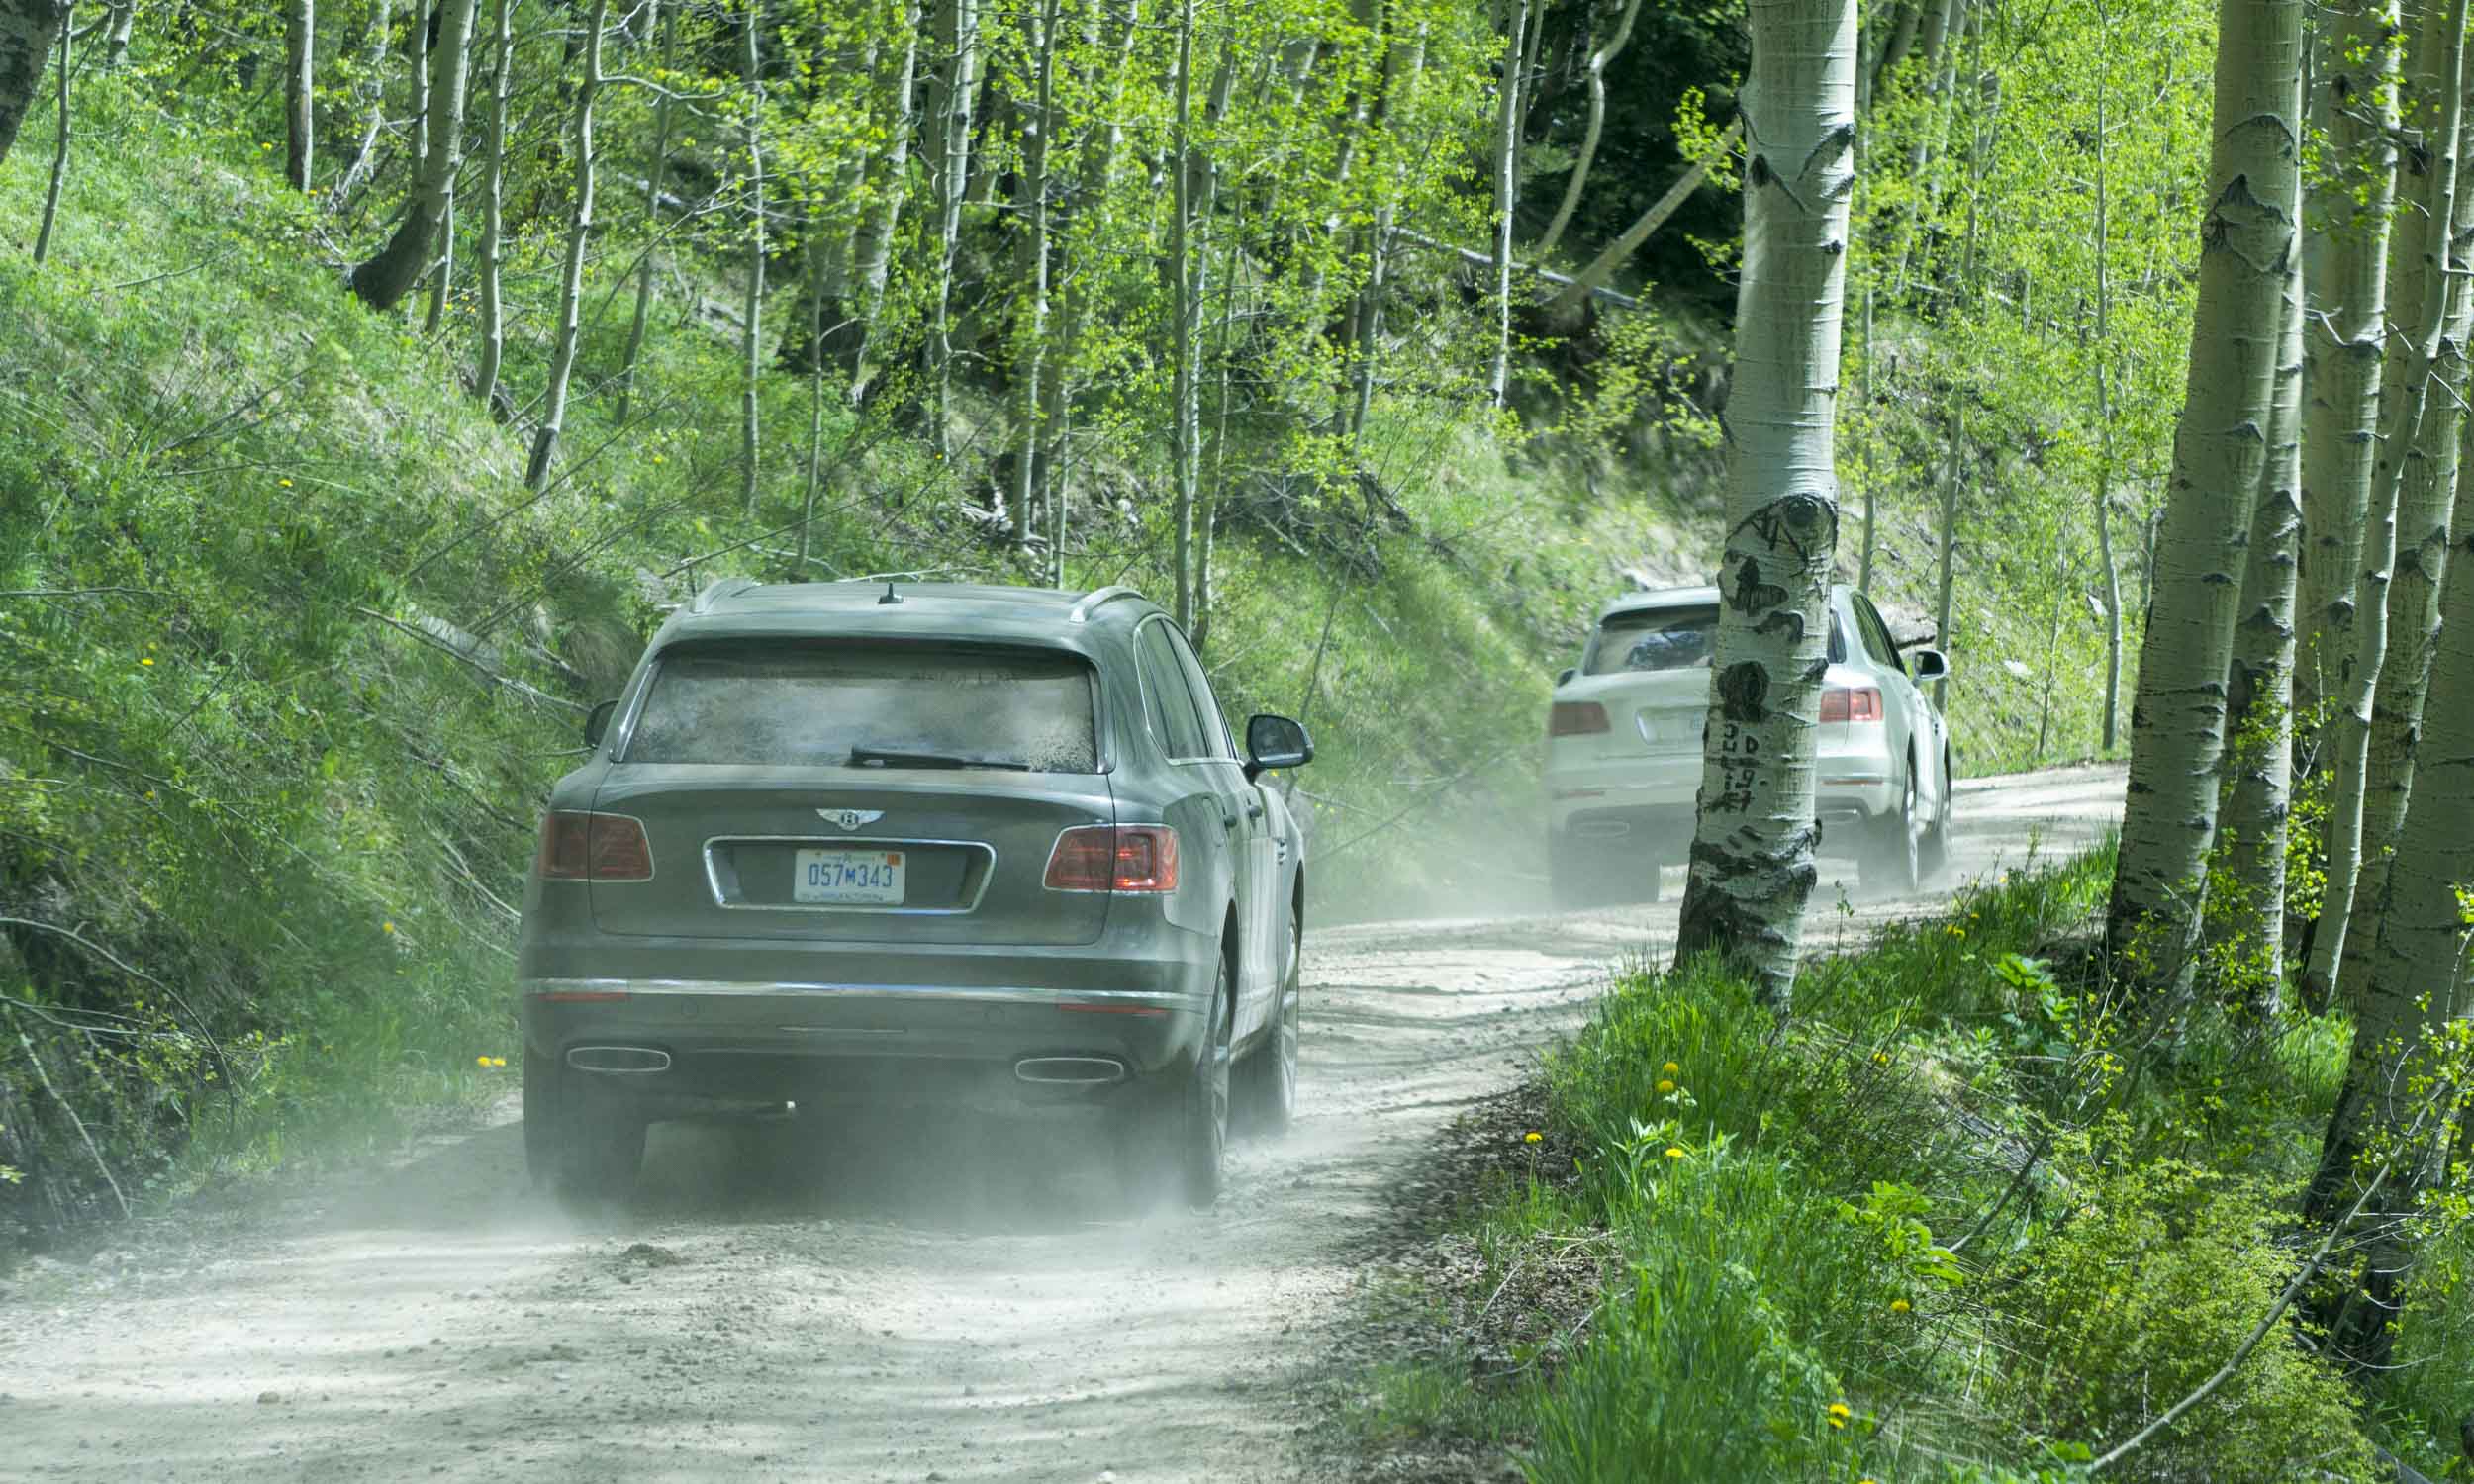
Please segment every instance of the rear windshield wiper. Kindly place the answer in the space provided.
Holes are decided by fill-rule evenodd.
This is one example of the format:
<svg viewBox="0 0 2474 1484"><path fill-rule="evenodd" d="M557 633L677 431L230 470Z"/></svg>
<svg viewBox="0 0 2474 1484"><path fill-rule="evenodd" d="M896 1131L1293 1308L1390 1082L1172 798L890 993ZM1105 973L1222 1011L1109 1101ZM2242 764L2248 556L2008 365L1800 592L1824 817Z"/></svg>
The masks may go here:
<svg viewBox="0 0 2474 1484"><path fill-rule="evenodd" d="M847 760L848 765L906 768L989 769L1031 772L1029 763L1011 760L973 758L956 755L880 749L862 747L853 749Z"/></svg>

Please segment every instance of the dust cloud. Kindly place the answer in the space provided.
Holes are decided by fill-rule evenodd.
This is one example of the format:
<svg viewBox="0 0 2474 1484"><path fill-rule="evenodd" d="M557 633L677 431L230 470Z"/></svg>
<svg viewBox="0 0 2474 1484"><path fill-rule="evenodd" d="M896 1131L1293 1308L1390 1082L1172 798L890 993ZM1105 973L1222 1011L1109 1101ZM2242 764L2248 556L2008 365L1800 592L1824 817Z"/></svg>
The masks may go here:
<svg viewBox="0 0 2474 1484"><path fill-rule="evenodd" d="M513 1106L480 1131L430 1139L394 1163L340 1177L294 1179L254 1202L202 1203L111 1233L91 1260L41 1262L7 1277L0 1302L0 1477L68 1480L741 1480L1275 1481L1309 1468L1299 1386L1349 1313L1367 1236L1383 1226L1399 1176L1454 1113L1524 1075L1541 1048L1579 1022L1612 965L1671 941L1673 902L1548 918L1512 915L1481 890L1464 916L1312 930L1307 947L1300 1120L1285 1139L1235 1138L1228 1192L1211 1215L1126 1206L1098 1137L1064 1125L844 1117L657 1127L635 1198L598 1211L567 1212L526 1190ZM1963 879L2092 842L2119 813L2118 768L1970 783L1959 797L1954 872ZM1819 951L1927 902L1919 900L1816 912L1809 940Z"/></svg>

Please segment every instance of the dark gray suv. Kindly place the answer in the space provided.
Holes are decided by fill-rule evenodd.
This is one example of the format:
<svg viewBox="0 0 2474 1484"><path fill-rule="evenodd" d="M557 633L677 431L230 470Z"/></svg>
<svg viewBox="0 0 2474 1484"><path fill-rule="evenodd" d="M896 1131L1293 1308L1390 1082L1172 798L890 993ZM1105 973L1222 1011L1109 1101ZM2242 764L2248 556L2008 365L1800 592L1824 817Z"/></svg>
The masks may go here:
<svg viewBox="0 0 2474 1484"><path fill-rule="evenodd" d="M1251 1121L1276 1132L1289 1121L1295 1093L1304 852L1295 820L1260 774L1309 762L1312 745L1294 720L1255 715L1241 757L1189 641L1162 610L1122 587L1082 594L975 586L765 585L729 579L709 588L656 633L619 698L596 709L586 731L595 755L554 787L526 891L520 948L525 1150L535 1179L569 1194L612 1196L633 1182L649 1120L711 1112L920 1105L1008 1114L1083 1106L1111 1121L1129 1178L1168 1181L1196 1206L1218 1195L1233 1083Z"/></svg>

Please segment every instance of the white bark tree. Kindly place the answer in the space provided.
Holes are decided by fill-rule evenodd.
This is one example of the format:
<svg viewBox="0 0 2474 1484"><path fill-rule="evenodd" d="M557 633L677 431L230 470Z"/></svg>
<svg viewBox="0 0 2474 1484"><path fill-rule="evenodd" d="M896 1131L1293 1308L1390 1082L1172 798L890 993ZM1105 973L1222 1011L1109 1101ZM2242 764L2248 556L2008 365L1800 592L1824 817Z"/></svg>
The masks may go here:
<svg viewBox="0 0 2474 1484"><path fill-rule="evenodd" d="M2300 529L2301 412L2306 307L2302 254L2290 255L2265 469L2252 515L2228 682L2227 727L2234 776L2221 822L2227 896L2209 902L2219 946L2255 1008L2273 1009L2281 987L2287 844L2291 791L2295 563Z"/></svg>
<svg viewBox="0 0 2474 1484"><path fill-rule="evenodd" d="M285 77L287 136L287 179L295 190L306 192L311 188L315 130L313 104L315 56L315 0L289 0L286 16L286 64Z"/></svg>
<svg viewBox="0 0 2474 1484"><path fill-rule="evenodd" d="M603 83L603 43L608 24L609 0L593 0L582 45L583 68L573 98L575 201L561 273L555 337L548 383L543 399L542 420L536 433L526 473L526 486L537 491L546 482L562 433L579 337L583 269L594 222L596 174L595 105Z"/></svg>
<svg viewBox="0 0 2474 1484"><path fill-rule="evenodd" d="M2391 588L2407 470L2430 397L2431 370L2439 359L2449 305L2447 225L2453 220L2461 166L2466 0L2449 0L2423 9L2405 73L2401 117L2421 146L2405 154L2406 173L2399 192L2406 202L2390 232L2387 315L2403 332L2388 335L2366 524L2355 570L2351 653L2345 661L2328 747L2331 755L2326 838L2328 887L2303 979L2306 994L2320 1000L2335 990L2362 863L2362 832L2373 710L2388 650Z"/></svg>
<svg viewBox="0 0 2474 1484"><path fill-rule="evenodd" d="M1849 208L1854 186L1855 85L1857 20L1856 0L1752 0L1752 68L1742 96L1747 234L1739 295L1736 367L1725 413L1729 526L1718 579L1722 593L1696 827L1677 940L1677 960L1716 950L1754 974L1763 999L1783 1010L1790 1001L1806 903L1817 879L1814 759L1838 517L1833 429L1841 343Z"/></svg>
<svg viewBox="0 0 2474 1484"><path fill-rule="evenodd" d="M968 193L974 102L979 85L979 26L976 0L942 0L936 40L943 52L943 68L936 74L929 112L935 123L933 195L938 221L925 360L929 387L931 435L941 451L947 451L953 278L960 236L962 210Z"/></svg>
<svg viewBox="0 0 2474 1484"><path fill-rule="evenodd" d="M1512 250L1513 219L1517 207L1519 182L1518 155L1525 87L1523 52L1531 22L1531 0L1510 0L1491 170L1494 194L1493 205L1492 290L1495 319L1495 345L1489 379L1490 398L1497 408L1505 406L1509 389Z"/></svg>
<svg viewBox="0 0 2474 1484"><path fill-rule="evenodd" d="M2322 332L2306 335L2309 393L2302 477L2305 530L2297 576L2296 708L2307 715L2339 691L2351 650L2356 579L2375 464L2386 326L2388 246L2397 171L2399 7L2396 0L2332 0L2315 46L2312 107L2330 164L2311 196L2310 305Z"/></svg>
<svg viewBox="0 0 2474 1484"><path fill-rule="evenodd" d="M1535 249L1537 258L1543 261L1551 255L1581 200L1602 135L1606 104L1605 70L1626 47L1640 8L1641 0L1626 0L1613 35L1604 46L1592 49L1586 64L1589 110L1581 141L1563 198Z"/></svg>
<svg viewBox="0 0 2474 1484"><path fill-rule="evenodd" d="M742 78L747 92L743 125L749 241L741 330L741 495L744 513L754 515L758 495L761 442L761 408L760 403L762 313L769 239L766 219L766 185L762 128L765 101L759 41L762 0L747 0L742 27Z"/></svg>
<svg viewBox="0 0 2474 1484"><path fill-rule="evenodd" d="M2142 648L2132 720L2132 755L2118 868L2106 924L2107 953L2124 979L2163 999L2188 985L2204 891L2204 867L2215 842L2225 737L2226 684L2246 540L2266 459L2281 313L2291 254L2299 251L2300 188L2292 163L2303 137L2298 116L2302 8L2299 0L2220 0L2212 154L2184 403L2156 546L2152 606Z"/></svg>
<svg viewBox="0 0 2474 1484"><path fill-rule="evenodd" d="M372 309L384 311L400 303L431 266L431 253L447 216L460 154L461 129L475 0L441 0L437 45L430 51L430 77L422 107L424 117L432 121L401 221L385 247L352 270L348 280L353 293ZM421 27L417 24L413 54L421 55Z"/></svg>
<svg viewBox="0 0 2474 1484"><path fill-rule="evenodd" d="M494 0L491 52L490 99L486 125L482 201L483 219L479 242L481 342L480 357L474 381L474 395L487 408L496 398L504 354L505 309L503 288L505 162L514 52L513 13L520 0Z"/></svg>

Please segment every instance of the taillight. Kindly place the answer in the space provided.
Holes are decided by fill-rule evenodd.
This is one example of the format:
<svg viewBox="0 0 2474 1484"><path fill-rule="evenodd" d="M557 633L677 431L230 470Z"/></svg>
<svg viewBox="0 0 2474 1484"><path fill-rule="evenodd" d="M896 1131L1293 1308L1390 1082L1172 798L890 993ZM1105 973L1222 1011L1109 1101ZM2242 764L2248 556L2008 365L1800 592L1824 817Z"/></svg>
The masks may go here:
<svg viewBox="0 0 2474 1484"><path fill-rule="evenodd" d="M1832 688L1825 691L1820 701L1819 722L1882 722L1884 715L1881 692L1877 688Z"/></svg>
<svg viewBox="0 0 2474 1484"><path fill-rule="evenodd" d="M1163 824L1072 827L1058 837L1043 879L1047 889L1080 892L1160 893L1175 891L1179 877L1179 851L1176 830Z"/></svg>
<svg viewBox="0 0 2474 1484"><path fill-rule="evenodd" d="M1603 733L1611 730L1604 706L1594 701L1559 701L1553 703L1550 716L1549 736L1556 737Z"/></svg>
<svg viewBox="0 0 2474 1484"><path fill-rule="evenodd" d="M639 820L623 815L561 811L547 813L541 826L536 864L542 880L620 881L648 881L653 874L648 841Z"/></svg>

